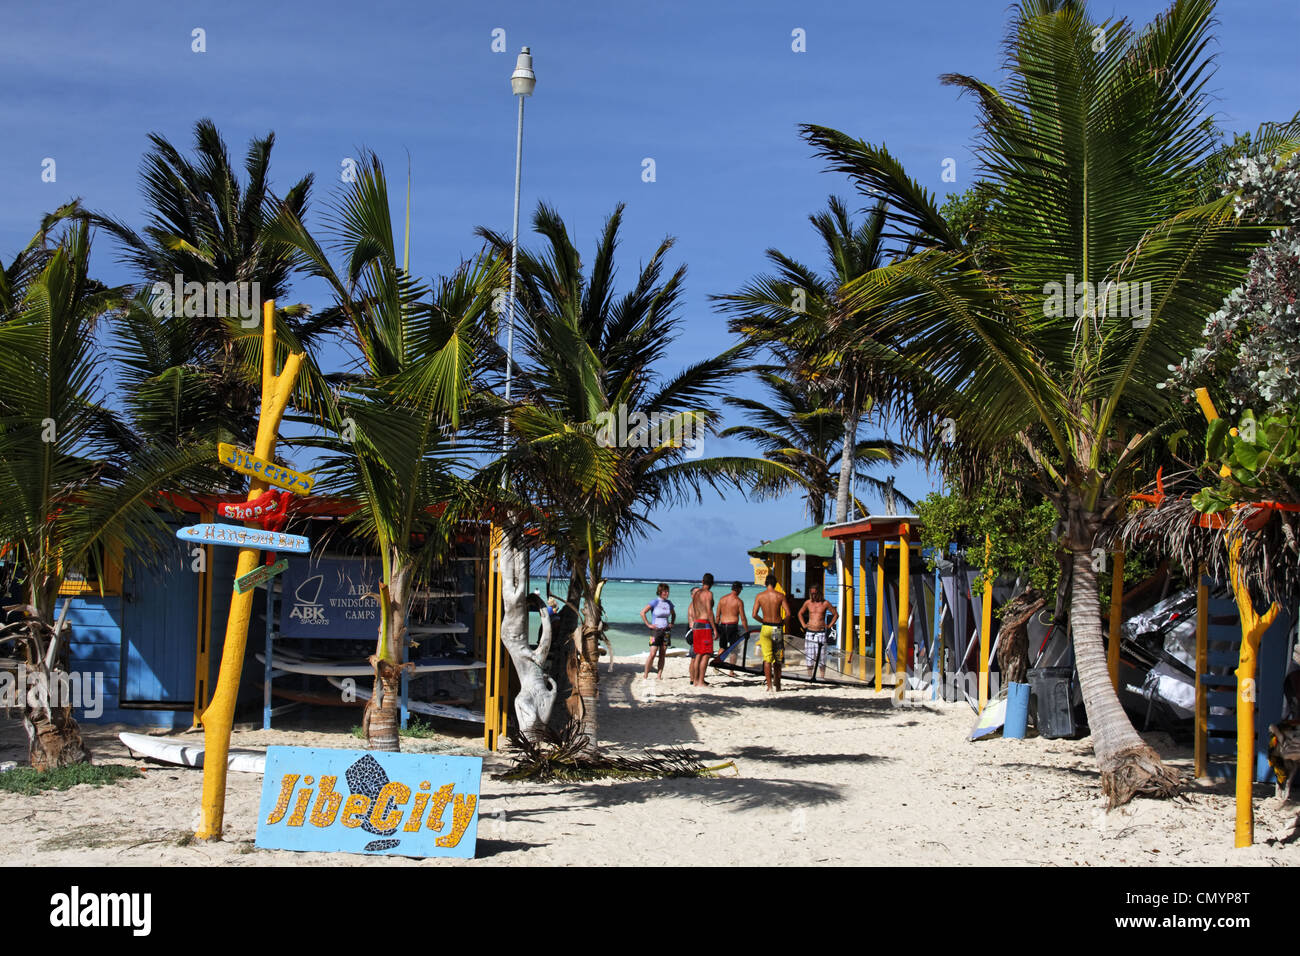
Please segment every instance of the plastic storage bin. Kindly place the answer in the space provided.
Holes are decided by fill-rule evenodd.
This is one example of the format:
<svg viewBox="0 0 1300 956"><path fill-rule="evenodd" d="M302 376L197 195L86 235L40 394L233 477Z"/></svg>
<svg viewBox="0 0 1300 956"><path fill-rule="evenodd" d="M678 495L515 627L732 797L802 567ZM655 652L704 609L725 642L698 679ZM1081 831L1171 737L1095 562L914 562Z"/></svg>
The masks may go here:
<svg viewBox="0 0 1300 956"><path fill-rule="evenodd" d="M1072 667L1049 667L1029 670L1027 675L1030 686L1030 711L1039 735L1047 739L1076 738L1086 735L1088 729L1082 703L1082 696Z"/></svg>

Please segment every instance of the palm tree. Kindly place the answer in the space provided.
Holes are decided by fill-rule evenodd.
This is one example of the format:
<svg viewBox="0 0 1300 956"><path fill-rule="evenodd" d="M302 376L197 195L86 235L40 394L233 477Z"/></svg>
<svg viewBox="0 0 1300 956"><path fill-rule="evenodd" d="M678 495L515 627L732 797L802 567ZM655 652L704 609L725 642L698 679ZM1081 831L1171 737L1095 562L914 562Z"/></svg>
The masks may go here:
<svg viewBox="0 0 1300 956"><path fill-rule="evenodd" d="M836 408L843 428L835 493L834 522L846 521L853 490L858 426L873 405L878 395L882 412L898 395L899 376L882 373L887 366L861 349L842 346L830 330L849 321L864 321L866 316L851 316L856 307L844 296L847 285L882 267L887 254L886 205L877 200L861 224L855 224L844 200L831 195L826 210L808 217L824 246L829 270L823 275L774 248L765 254L778 271L756 277L737 294L714 297L733 315L732 331L772 343L777 352L798 375L837 388ZM847 587L847 548L844 541L836 541L836 572L842 607ZM883 496L891 513L897 495L890 480ZM843 628L847 619L841 615L839 627Z"/></svg>
<svg viewBox="0 0 1300 956"><path fill-rule="evenodd" d="M70 573L100 573L105 552L158 553L170 535L156 509L155 491L178 488L184 478L215 458L211 447L196 450L135 441L128 427L105 405L101 376L103 358L95 349L95 322L124 301L127 289L106 287L89 276L90 228L83 216L69 226L52 249L45 242L54 221L79 212L70 205L47 219L38 235L5 271L0 301L0 540L11 548L24 602L6 633L23 643L28 670L46 692L45 704L34 706L24 698L24 720L33 768L46 769L86 759L69 702L57 705L48 694L66 672L66 648L53 616L59 588Z"/></svg>
<svg viewBox="0 0 1300 956"><path fill-rule="evenodd" d="M224 140L210 119L201 119L194 126L195 157L189 159L160 134L152 134L140 174L149 211L148 224L139 232L120 220L97 214L90 218L121 242L124 262L143 280L141 295L120 318L118 333L138 362L128 371L131 395L144 419L166 429L169 404L175 412L171 428L206 428L209 436L251 442L258 412L262 301L287 299L293 268L293 249L269 235L268 225L282 207L301 220L305 216L313 177L309 174L293 184L280 200L271 193L269 163L275 140L274 133L250 141L244 164L244 183L240 182ZM186 315L176 302L167 307L150 290L174 286L178 276L182 282L237 284L255 321L241 322L234 303L224 299L208 303L194 315ZM317 336L336 327L338 315L331 312L309 319L303 306L277 309L277 342L285 349L307 350ZM303 366L299 396L319 395L323 388L319 371L310 359ZM179 406L166 398L183 392L199 400Z"/></svg>
<svg viewBox="0 0 1300 956"><path fill-rule="evenodd" d="M770 401L733 397L724 399L727 405L746 411L749 424L727 427L719 436L746 438L759 446L766 459L787 465L796 476L779 480L768 486L759 485L754 490L764 497L776 497L796 488L804 493L809 520L814 524L824 524L827 499L835 495L840 482L843 439L846 433L839 388L766 371L759 374L767 389ZM851 458L855 463L854 478L883 497L891 491L888 483L872 476L867 469L882 463L894 464L913 450L887 439L858 440ZM909 509L916 505L911 499L896 491L892 493ZM859 511L866 511L855 495L854 502Z"/></svg>
<svg viewBox="0 0 1300 956"><path fill-rule="evenodd" d="M292 247L302 268L329 283L336 303L328 313L345 323L359 366L358 372L335 377L336 396L326 395L328 436L303 442L328 449L320 464L321 488L359 502L348 520L353 530L376 548L381 572L379 633L372 661L377 676L364 721L370 749L399 750L397 711L402 652L407 644L406 622L412 591L449 561L451 529L468 490L463 479L474 445L463 440L467 412L472 416L482 367L477 358L491 340L493 292L501 285L502 263L481 256L430 288L410 275L408 251L399 260L384 169L374 155L365 155L353 182L336 208L332 227L346 267L336 270L323 249L303 225L295 208L286 203L268 233L274 240Z"/></svg>
<svg viewBox="0 0 1300 956"><path fill-rule="evenodd" d="M746 347L736 346L664 378L658 368L680 322L677 313L686 268L664 275L672 239L664 240L640 268L629 290L619 296L614 289L614 257L624 208L620 204L606 220L588 274L561 218L552 208L540 204L532 222L547 244L542 254L519 251L518 266L522 316L515 343L521 357L515 380L519 398L508 414L512 448L485 476L494 485L507 473L517 501L531 503L526 518L570 575L568 607L581 621L573 630L563 671L572 675L568 712L579 721L589 749L597 742L598 644L603 636L600 595L606 569L655 527L649 513L662 504L700 496L703 486L719 487L794 475L786 465L749 458L702 457L704 441L717 418L716 407L732 379L743 372ZM479 231L500 256L509 253L510 239L485 228Z"/></svg>
<svg viewBox="0 0 1300 956"><path fill-rule="evenodd" d="M887 344L930 375L933 389L922 398L936 415L953 419L959 451L983 461L1011 445L1022 447L1042 490L1060 511L1073 564L1071 620L1076 659L1104 791L1115 806L1140 793L1167 794L1177 786L1177 776L1132 729L1107 674L1093 553L1124 509L1123 489L1135 461L1177 411L1169 393L1158 388L1170 367L1195 346L1205 318L1242 277L1250 249L1265 239L1266 231L1236 220L1230 197L1202 203L1197 195L1201 169L1214 150L1212 127L1202 121L1203 90L1212 64L1205 52L1214 8L1213 0L1180 0L1140 32L1124 19L1093 23L1079 0L1026 0L1020 4L1008 35L1007 82L1002 89L961 74L942 78L975 98L979 108L979 146L984 176L996 191L982 230L990 254L974 255L943 219L932 198L887 150L823 127L805 126L802 131L831 168L848 174L861 190L888 199L890 225L914 250L908 257L863 276L844 290L854 309L840 331L845 340Z"/></svg>

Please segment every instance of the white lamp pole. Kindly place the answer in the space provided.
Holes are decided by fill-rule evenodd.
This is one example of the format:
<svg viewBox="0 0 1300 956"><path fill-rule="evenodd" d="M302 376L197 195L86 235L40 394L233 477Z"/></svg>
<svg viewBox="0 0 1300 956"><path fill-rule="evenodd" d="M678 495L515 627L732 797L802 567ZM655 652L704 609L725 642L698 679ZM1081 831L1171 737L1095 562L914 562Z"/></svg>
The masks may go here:
<svg viewBox="0 0 1300 956"><path fill-rule="evenodd" d="M517 261L519 226L524 100L533 93L536 83L536 78L532 68L532 59L529 47L524 47L518 56L515 70L511 77L512 90L518 101L517 139L509 300L507 330L507 363L505 387L505 398L508 405L511 399L513 370L513 337L516 302ZM503 452L507 447L508 423L503 428Z"/></svg>

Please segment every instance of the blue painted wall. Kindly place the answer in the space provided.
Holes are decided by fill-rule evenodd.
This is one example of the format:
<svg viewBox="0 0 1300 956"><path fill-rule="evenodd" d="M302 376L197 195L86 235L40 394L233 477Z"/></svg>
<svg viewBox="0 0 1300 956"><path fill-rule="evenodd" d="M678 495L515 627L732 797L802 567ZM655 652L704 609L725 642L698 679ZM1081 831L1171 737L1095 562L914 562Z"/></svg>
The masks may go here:
<svg viewBox="0 0 1300 956"><path fill-rule="evenodd" d="M84 707L75 711L78 721L183 729L193 722L192 706L179 710L123 707L134 700L192 702L194 693L198 619L196 602L201 579L188 565L174 562L172 570L139 573L123 580L124 595L73 597L68 613L70 670L82 681L102 675L101 715L89 718ZM213 575L212 644L209 654L209 697L219 669L237 554L236 549L216 548L208 572ZM254 683L252 651L260 647L265 625L264 600L255 600L239 702L260 702L260 692Z"/></svg>

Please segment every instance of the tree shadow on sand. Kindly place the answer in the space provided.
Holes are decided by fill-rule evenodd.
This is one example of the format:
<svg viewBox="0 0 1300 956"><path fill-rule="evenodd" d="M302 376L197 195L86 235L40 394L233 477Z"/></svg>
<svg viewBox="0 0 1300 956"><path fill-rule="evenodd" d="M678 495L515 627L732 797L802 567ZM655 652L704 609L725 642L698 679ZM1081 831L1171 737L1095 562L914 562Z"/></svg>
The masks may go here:
<svg viewBox="0 0 1300 956"><path fill-rule="evenodd" d="M506 791L500 795L507 798L565 794L568 802L547 807L535 807L508 810L510 819L522 819L566 810L610 808L630 804L655 802L679 797L687 804L699 803L723 805L736 811L770 810L829 805L844 799L844 787L838 784L786 779L762 779L727 776L712 778L632 780L564 787L560 790L534 790Z"/></svg>
<svg viewBox="0 0 1300 956"><path fill-rule="evenodd" d="M750 760L770 762L775 764L795 767L802 766L817 766L844 763L860 764L892 759L866 753L822 753L818 754L804 753L792 753L766 746L752 745L721 753L714 753L710 751L696 751L703 760L708 763L724 760L734 760L741 762Z"/></svg>

